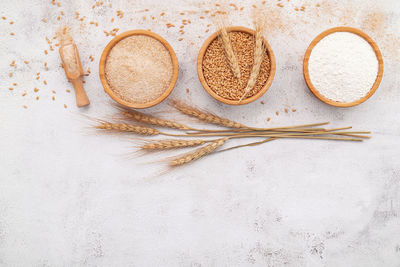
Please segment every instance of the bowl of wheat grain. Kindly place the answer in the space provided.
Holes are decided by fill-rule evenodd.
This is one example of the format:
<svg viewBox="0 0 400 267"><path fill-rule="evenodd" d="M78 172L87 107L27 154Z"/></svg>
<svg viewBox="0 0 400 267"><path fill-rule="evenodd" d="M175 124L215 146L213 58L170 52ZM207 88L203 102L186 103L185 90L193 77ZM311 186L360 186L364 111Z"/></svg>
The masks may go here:
<svg viewBox="0 0 400 267"><path fill-rule="evenodd" d="M206 91L217 100L223 103L233 105L241 105L250 103L261 97L271 86L276 70L275 56L269 44L263 36L262 29L258 27L254 30L239 26L223 28L213 34L205 41L200 50L197 61L197 69L199 80Z"/></svg>

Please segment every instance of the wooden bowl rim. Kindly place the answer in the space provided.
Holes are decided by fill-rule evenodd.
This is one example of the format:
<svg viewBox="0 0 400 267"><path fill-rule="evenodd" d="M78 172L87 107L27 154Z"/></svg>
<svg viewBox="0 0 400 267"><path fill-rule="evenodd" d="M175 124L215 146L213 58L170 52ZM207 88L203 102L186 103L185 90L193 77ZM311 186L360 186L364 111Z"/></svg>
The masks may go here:
<svg viewBox="0 0 400 267"><path fill-rule="evenodd" d="M340 107L350 107L358 105L364 102L370 98L374 94L378 88L382 80L383 76L383 71L384 67L382 55L380 50L378 46L372 38L364 32L356 28L348 27L334 27L323 32L318 35L310 44L305 54L303 64L303 74L307 85L311 92L319 99L325 103L333 106ZM313 49L317 44L321 40L325 37L336 32L349 32L357 35L361 37L369 43L373 49L377 58L379 65L377 77L373 85L368 93L362 98L352 102L339 102L331 100L322 95L314 86L311 81L309 73L308 65L311 53Z"/></svg>
<svg viewBox="0 0 400 267"><path fill-rule="evenodd" d="M179 68L178 60L175 52L172 47L164 38L157 34L153 32L146 30L131 30L122 33L113 38L107 45L103 51L100 59L99 66L99 71L100 79L106 93L114 100L118 103L126 107L139 109L148 108L158 104L168 97L174 88L176 84L178 78ZM134 35L143 35L151 37L161 42L164 46L169 52L173 66L173 75L169 86L165 92L161 96L154 100L147 103L132 103L124 100L120 98L113 92L108 83L105 74L105 66L107 57L112 48L120 41L123 39Z"/></svg>
<svg viewBox="0 0 400 267"><path fill-rule="evenodd" d="M247 98L238 103L238 101L226 99L216 94L208 85L204 77L202 65L203 65L203 59L206 51L211 42L215 40L219 35L219 30L210 35L203 44L199 52L197 60L197 70L199 79L204 89L213 97L217 100L223 103L231 105L242 105L250 103L256 100L262 96L270 87L274 78L276 70L276 63L274 54L271 47L265 38L263 38L263 42L267 50L270 61L270 73L268 78L265 84L261 90L254 95L249 98ZM234 31L240 32L244 32L249 34L254 35L255 31L251 29L241 26L233 26L227 28L228 33Z"/></svg>

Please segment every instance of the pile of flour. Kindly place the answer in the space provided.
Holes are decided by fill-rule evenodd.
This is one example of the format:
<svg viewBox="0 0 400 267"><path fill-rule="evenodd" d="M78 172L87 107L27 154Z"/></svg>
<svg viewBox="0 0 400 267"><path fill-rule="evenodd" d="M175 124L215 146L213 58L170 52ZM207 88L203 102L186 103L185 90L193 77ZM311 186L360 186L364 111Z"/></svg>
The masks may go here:
<svg viewBox="0 0 400 267"><path fill-rule="evenodd" d="M379 63L375 53L371 45L363 38L356 34L345 32L335 32L325 37L316 44L311 53L308 65L310 80L316 90L328 99L339 102L348 103L358 100L365 96L371 89L377 78L378 73Z"/></svg>

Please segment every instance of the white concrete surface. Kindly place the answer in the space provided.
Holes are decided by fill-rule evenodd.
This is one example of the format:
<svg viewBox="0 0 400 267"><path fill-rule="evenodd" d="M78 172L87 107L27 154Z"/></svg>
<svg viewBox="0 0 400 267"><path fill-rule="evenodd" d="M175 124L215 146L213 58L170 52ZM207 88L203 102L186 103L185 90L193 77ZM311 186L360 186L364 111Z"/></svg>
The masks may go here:
<svg viewBox="0 0 400 267"><path fill-rule="evenodd" d="M204 33L211 19L199 20L200 13L180 16L178 12L206 10L210 3L201 4L182 0L126 1L104 1L104 6L91 9L93 1L61 0L61 7L53 6L50 1L2 0L0 14L8 19L0 21L0 109L0 266L369 266L400 266L400 146L399 40L400 2L395 0L370 1L283 1L285 8L276 7L276 1L267 1L270 26L267 36L277 58L277 75L271 88L259 101L241 108L219 104L204 92L198 80L195 67L197 52L209 33ZM290 140L279 140L260 146L214 155L160 177L153 177L159 165L140 164L153 159L126 159L126 153L133 151L131 143L122 137L105 135L96 136L87 127L87 121L80 114L101 117L112 115L112 109L99 81L97 67L102 50L110 39L103 32L117 27L122 31L138 28L150 29L164 36L176 50L180 63L180 78L172 96L207 108L221 115L257 126L294 124L327 121L338 127L352 125L356 129L373 131L373 138L363 143L354 143ZM354 108L342 109L327 106L315 98L306 88L302 75L302 57L310 41L321 31L339 25L347 25L362 28L376 40L385 56L385 72L383 81L377 93L367 102ZM57 51L44 55L44 49L49 49L45 37L51 37L63 22L70 24L80 51L84 67L92 70L84 85L91 100L90 108L79 110L74 106L74 95L65 91L71 88L60 67ZM251 26L249 14L253 2L241 1L237 5L246 7L242 12L231 10L231 24ZM192 24L185 26L184 41L178 41L181 19L192 19ZM83 24L75 19L75 11L86 17ZM116 9L125 11L124 19L116 18ZM306 12L295 12L293 7L304 5ZM284 113L284 108L296 108L297 112ZM169 110L164 103L153 110ZM167 29L166 22L174 23L178 27ZM9 66L13 59L17 64L16 70ZM19 83L12 92L8 89L15 82ZM92 20L99 23L99 28L88 23ZM44 71L44 61L48 62L49 71ZM51 100L52 90L56 90L55 101ZM157 16L162 12L167 14L161 19ZM61 10L66 14L57 20ZM89 55L94 55L94 62L89 61ZM36 72L40 72L40 80L36 80ZM34 86L41 90L33 94ZM21 96L25 89L29 94Z"/></svg>

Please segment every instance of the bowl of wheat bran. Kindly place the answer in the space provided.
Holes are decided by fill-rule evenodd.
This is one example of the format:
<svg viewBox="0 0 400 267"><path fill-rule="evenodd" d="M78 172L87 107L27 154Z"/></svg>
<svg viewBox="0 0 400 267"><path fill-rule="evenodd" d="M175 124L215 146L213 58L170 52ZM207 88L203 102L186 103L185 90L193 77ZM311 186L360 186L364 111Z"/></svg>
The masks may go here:
<svg viewBox="0 0 400 267"><path fill-rule="evenodd" d="M124 106L132 108L147 108L155 105L163 101L172 91L177 81L179 67L176 55L170 44L162 37L152 32L144 30L133 30L122 33L111 40L103 51L99 65L99 73L101 82L107 94L115 101Z"/></svg>
<svg viewBox="0 0 400 267"><path fill-rule="evenodd" d="M251 29L239 26L226 28L231 42L233 51L237 57L241 74L240 80L235 77L226 58L221 38L219 38L220 32L218 31L213 34L205 41L200 50L197 61L197 69L199 80L206 91L214 98L223 103L233 105L241 105L250 103L261 97L267 91L271 85L276 71L276 66L274 54L268 42L263 37L263 43L265 51L261 65L260 71L254 87L240 103L239 100L243 94L251 71L254 59L254 52L255 42L254 37L255 31Z"/></svg>

